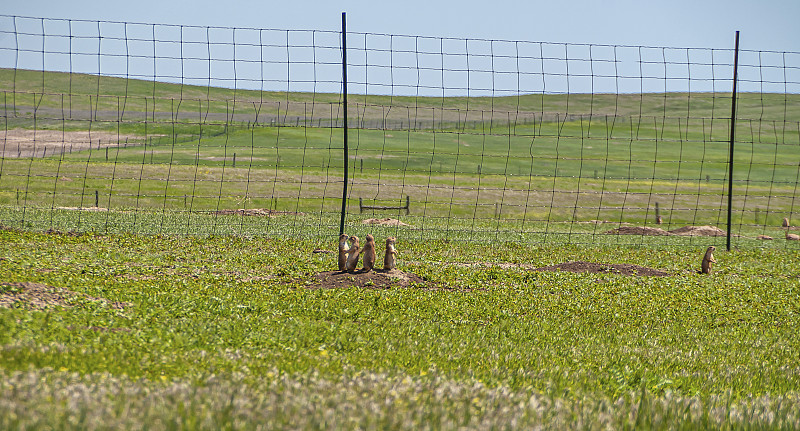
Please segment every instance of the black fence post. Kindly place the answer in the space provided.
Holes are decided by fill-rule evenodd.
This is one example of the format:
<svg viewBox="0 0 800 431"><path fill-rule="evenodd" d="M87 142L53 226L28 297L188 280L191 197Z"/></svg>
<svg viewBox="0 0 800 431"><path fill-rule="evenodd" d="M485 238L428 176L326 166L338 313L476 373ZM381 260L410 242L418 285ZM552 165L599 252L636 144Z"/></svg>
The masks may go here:
<svg viewBox="0 0 800 431"><path fill-rule="evenodd" d="M347 108L347 80L346 39L346 13L342 11L342 31L341 35L342 63L342 91L343 113L343 184L339 235L344 234L344 227L346 211L348 179L348 164L349 159L348 152L348 126L347 119L348 115Z"/></svg>
<svg viewBox="0 0 800 431"><path fill-rule="evenodd" d="M734 146L735 136L736 112L737 88L738 55L739 53L739 31L736 31L735 38L735 45L733 73L731 124L730 130L729 153L728 193L727 226L726 243L727 251L731 250L732 209L733 191Z"/></svg>

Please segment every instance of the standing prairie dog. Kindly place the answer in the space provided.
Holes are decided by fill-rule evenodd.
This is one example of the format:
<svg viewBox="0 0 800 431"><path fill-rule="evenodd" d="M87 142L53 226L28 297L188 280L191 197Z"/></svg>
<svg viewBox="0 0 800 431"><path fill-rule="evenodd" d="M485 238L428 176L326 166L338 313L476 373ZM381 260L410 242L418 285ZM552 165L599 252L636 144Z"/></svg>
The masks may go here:
<svg viewBox="0 0 800 431"><path fill-rule="evenodd" d="M363 260L363 271L367 272L371 271L374 267L376 260L376 247L375 243L374 238L371 234L366 234L366 243L362 251L364 255Z"/></svg>
<svg viewBox="0 0 800 431"><path fill-rule="evenodd" d="M339 238L338 249L338 265L339 271L343 271L346 269L346 265L348 256L348 251L350 247L348 243L349 236L345 234L341 234Z"/></svg>
<svg viewBox="0 0 800 431"><path fill-rule="evenodd" d="M350 247L348 251L345 270L349 272L354 272L358 264L360 252L359 238L356 236L349 236L350 243Z"/></svg>
<svg viewBox="0 0 800 431"><path fill-rule="evenodd" d="M386 271L390 271L396 268L396 256L398 253L395 246L396 240L394 237L388 237L386 240L386 244L384 261L384 265L383 269Z"/></svg>
<svg viewBox="0 0 800 431"><path fill-rule="evenodd" d="M704 256L702 260L701 269L701 273L708 274L712 272L712 263L717 263L713 256L713 252L717 249L713 246L709 246L706 251Z"/></svg>

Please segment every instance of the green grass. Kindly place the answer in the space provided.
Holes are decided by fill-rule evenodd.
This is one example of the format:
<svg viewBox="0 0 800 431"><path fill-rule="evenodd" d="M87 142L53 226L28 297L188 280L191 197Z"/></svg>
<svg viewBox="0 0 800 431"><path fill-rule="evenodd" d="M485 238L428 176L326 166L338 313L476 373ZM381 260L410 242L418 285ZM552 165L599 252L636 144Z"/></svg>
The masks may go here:
<svg viewBox="0 0 800 431"><path fill-rule="evenodd" d="M249 429L260 425L268 428L465 429L547 427L597 429L609 427L666 429L797 428L800 344L795 334L800 321L798 254L794 249L748 249L717 253L716 273L706 277L695 272L708 240L689 242L688 247L630 248L613 244L539 246L516 242L485 249L479 244L406 238L407 231L399 230L400 268L446 289L396 288L375 290L353 288L309 289L316 273L334 268L335 255L309 253L314 248L333 249L335 235L303 239L235 236L71 235L0 230L0 281L35 281L91 295L70 307L40 311L0 308L0 427L11 429L69 429L134 428L144 423L151 429ZM483 262L544 266L573 260L637 264L670 272L670 277L636 277L527 271L521 267L473 267L448 264ZM107 301L131 304L122 310L110 307ZM372 228L380 240L387 232Z"/></svg>
<svg viewBox="0 0 800 431"><path fill-rule="evenodd" d="M653 223L657 204L667 225L724 225L727 217L729 138L729 95L705 93L528 95L494 98L416 98L377 96L354 96L360 107L352 123L368 125L349 134L349 209L355 213L357 198L392 206L411 198L413 215L434 226L439 219L452 220L463 227L470 223L490 225L498 219L521 224L515 231L526 232L526 223L604 220L642 225ZM7 115L5 128L70 131L91 130L138 136L135 145L30 158L5 158L0 165L0 206L9 211L51 211L58 207L102 206L120 212L200 212L241 208L268 208L320 215L311 225L320 226L339 213L343 171L341 130L318 123L338 118L338 94L275 93L188 86L76 74L0 69L0 78ZM740 94L733 182L733 221L739 235L758 230L766 232L795 214L800 151L798 129L800 99L797 95ZM29 218L1 219L7 225L25 224ZM375 130L376 121L387 119L390 128ZM428 123L409 128L409 120ZM190 227L175 232L205 230Z"/></svg>
<svg viewBox="0 0 800 431"><path fill-rule="evenodd" d="M91 75L0 68L0 87L10 92L5 96L12 99L20 112L34 108L67 108L68 112L81 110L118 111L123 105L132 118L143 118L145 112L175 112L180 103L182 112L231 114L235 111L244 116L254 116L260 105L261 112L290 117L307 115L314 108L316 116L329 114L331 105L340 104L340 95L333 93L302 93L266 92L185 85ZM651 117L724 119L730 117L730 93L647 93L643 94L592 94L548 95L536 94L500 97L431 97L364 95L350 95L350 101L358 105L359 118L365 120L389 119L396 121L407 120L410 113L414 121L474 122L485 120L503 124L511 117L533 113L630 117L635 116ZM740 93L737 103L738 118L771 122L800 122L800 94ZM22 94L13 97L11 91Z"/></svg>

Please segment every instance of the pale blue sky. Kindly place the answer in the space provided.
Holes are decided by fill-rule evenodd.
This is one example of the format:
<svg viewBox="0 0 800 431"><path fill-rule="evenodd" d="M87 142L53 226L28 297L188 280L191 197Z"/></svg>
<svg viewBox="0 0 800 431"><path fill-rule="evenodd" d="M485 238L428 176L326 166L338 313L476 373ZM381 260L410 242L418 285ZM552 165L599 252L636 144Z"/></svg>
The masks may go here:
<svg viewBox="0 0 800 431"><path fill-rule="evenodd" d="M735 31L740 29L742 48L755 50L800 51L800 0L672 0L668 1L620 0L511 1L507 0L478 1L462 0L456 1L414 0L392 1L328 1L178 0L147 0L125 1L103 0L3 0L2 14L42 17L209 26L290 29L336 30L340 28L341 12L347 12L349 31L410 35L622 45L724 48L732 47Z"/></svg>
<svg viewBox="0 0 800 431"><path fill-rule="evenodd" d="M77 23L68 28L58 21L47 21L45 34L63 35L44 39L28 35L8 37L14 25L18 33L41 32L42 24L35 20L0 20L2 58L0 66L95 73L193 84L276 90L334 92L339 90L338 50L324 48L337 46L342 12L346 12L348 32L376 34L348 38L352 93L408 94L443 96L458 95L504 95L535 92L729 91L735 31L739 29L742 50L740 74L742 91L800 92L800 0L657 1L608 0L536 1L351 1L191 1L3 0L2 14L59 19L198 26L190 29L157 27L158 65L152 62L153 44L116 43L113 38L152 38L153 29L146 26L102 25L102 38L98 38L98 25ZM229 29L323 30L319 33L234 31ZM470 41L395 37L381 35L404 35L470 39ZM248 45L276 44L276 49L251 50ZM504 41L553 42L546 44L517 44ZM310 44L321 47L312 52L301 47ZM280 48L289 38L292 51ZM206 47L208 40L219 42L221 46ZM223 27L209 33L202 27ZM73 39L62 36L69 34L86 36ZM74 53L68 56L58 54L59 50ZM41 56L42 45L49 55ZM671 49L643 49L639 46Z"/></svg>

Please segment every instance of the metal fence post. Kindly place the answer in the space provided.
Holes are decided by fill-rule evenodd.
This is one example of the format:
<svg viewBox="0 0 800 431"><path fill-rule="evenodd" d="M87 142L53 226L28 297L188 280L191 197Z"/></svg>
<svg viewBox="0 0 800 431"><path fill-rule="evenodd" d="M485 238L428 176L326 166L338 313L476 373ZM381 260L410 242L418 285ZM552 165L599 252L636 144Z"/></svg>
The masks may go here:
<svg viewBox="0 0 800 431"><path fill-rule="evenodd" d="M342 31L341 36L342 58L342 92L343 114L343 184L339 235L344 234L344 227L347 201L348 171L349 158L348 153L348 130L347 93L347 80L346 39L346 13L342 11Z"/></svg>
<svg viewBox="0 0 800 431"><path fill-rule="evenodd" d="M739 49L739 31L736 31L735 40L735 46L733 72L732 103L729 149L729 162L728 185L728 197L727 226L726 243L727 251L731 250L732 209L733 189L734 148L736 116L737 84L738 59Z"/></svg>

